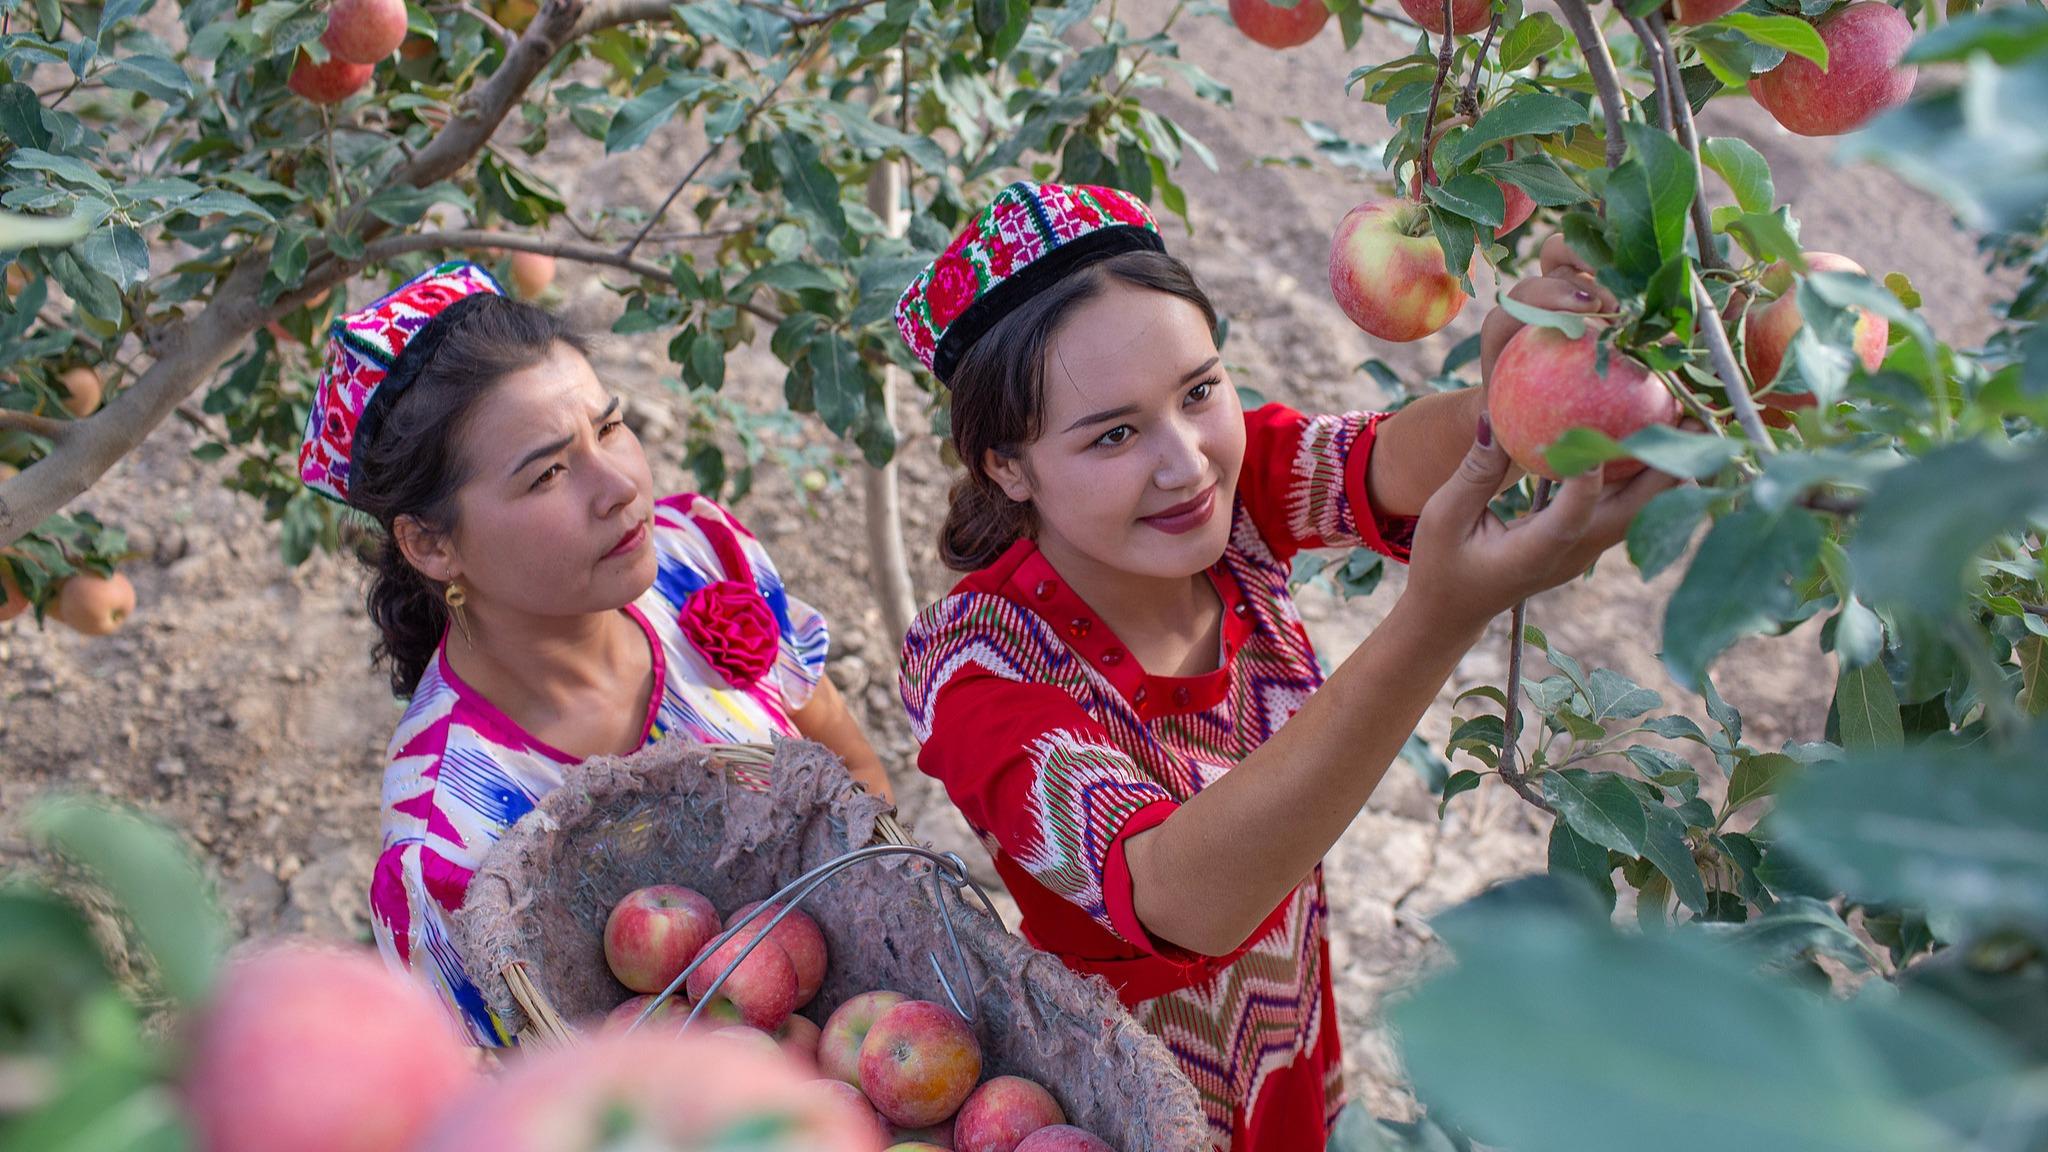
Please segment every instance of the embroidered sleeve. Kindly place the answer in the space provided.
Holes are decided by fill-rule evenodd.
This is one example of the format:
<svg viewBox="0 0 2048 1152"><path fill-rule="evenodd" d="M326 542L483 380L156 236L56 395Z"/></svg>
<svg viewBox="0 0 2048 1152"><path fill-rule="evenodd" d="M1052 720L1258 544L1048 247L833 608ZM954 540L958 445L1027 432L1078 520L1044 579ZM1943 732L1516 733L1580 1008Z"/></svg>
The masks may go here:
<svg viewBox="0 0 2048 1152"><path fill-rule="evenodd" d="M1275 403L1245 412L1247 444L1238 495L1273 553L1283 561L1300 549L1364 546L1405 562L1415 522L1411 517L1382 516L1373 511L1365 480L1378 427L1387 413L1369 412L1309 416Z"/></svg>
<svg viewBox="0 0 2048 1152"><path fill-rule="evenodd" d="M1147 774L1067 690L1048 682L1060 673L1046 663L1068 657L1057 641L1001 626L1005 617L1020 611L993 596L969 594L933 607L921 623L929 624L936 614L952 612L956 626L936 632L914 628L904 656L903 691L914 729L923 743L918 766L940 782L977 835L998 847L1046 888L1078 907L1099 925L1133 946L1158 954L1179 956L1179 950L1155 944L1136 918L1123 846L1130 837L1164 821L1178 806L1171 793ZM978 629L973 621L983 615L996 628Z"/></svg>
<svg viewBox="0 0 2048 1152"><path fill-rule="evenodd" d="M707 538L724 534L727 547L736 547L751 570L752 581L775 616L780 636L780 648L772 674L788 711L793 713L806 706L824 672L829 646L829 633L825 617L808 603L789 593L772 558L757 538L727 510L704 497L685 494L661 500L661 507L685 514ZM741 578L718 558L716 545L710 558L714 573L728 579Z"/></svg>

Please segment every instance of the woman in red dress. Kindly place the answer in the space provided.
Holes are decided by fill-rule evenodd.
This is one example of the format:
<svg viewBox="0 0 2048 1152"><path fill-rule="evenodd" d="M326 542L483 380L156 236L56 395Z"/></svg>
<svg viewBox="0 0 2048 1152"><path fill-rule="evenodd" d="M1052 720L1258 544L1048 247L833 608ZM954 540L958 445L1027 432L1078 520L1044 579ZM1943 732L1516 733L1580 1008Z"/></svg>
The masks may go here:
<svg viewBox="0 0 2048 1152"><path fill-rule="evenodd" d="M1319 861L1358 812L1466 649L1514 601L1569 580L1621 537L1637 508L1673 481L1652 472L1603 491L1597 473L1566 482L1548 509L1505 526L1487 504L1514 477L1485 420L1484 387L1422 398L1399 412L1308 416L1275 404L1244 412L1214 343L1215 312L1185 266L1167 255L1144 204L1117 190L1018 183L1005 190L906 291L896 314L905 341L951 391L953 443L968 473L953 492L943 545L948 565L967 574L950 596L921 613L903 649L902 695L921 742L920 769L939 780L981 838L1020 908L1024 936L1079 971L1105 976L1135 1016L1168 1044L1199 1093L1216 1149L1285 1152L1322 1147L1343 1097ZM1405 590L1380 626L1325 679L1286 584L1297 550L1362 545L1411 564ZM1545 275L1516 286L1516 299L1554 310L1593 311L1613 303L1555 239L1544 250ZM1483 374L1518 324L1503 311L1489 315L1482 336Z"/></svg>

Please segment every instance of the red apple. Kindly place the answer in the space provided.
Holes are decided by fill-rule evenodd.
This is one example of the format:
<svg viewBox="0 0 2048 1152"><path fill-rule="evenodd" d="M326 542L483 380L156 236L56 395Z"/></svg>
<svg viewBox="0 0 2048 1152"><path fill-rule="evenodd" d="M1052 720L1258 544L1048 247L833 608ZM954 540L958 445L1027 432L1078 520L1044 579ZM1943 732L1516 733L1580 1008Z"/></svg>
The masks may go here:
<svg viewBox="0 0 2048 1152"><path fill-rule="evenodd" d="M806 1004L813 998L824 980L828 964L828 949L822 932L814 920L800 909L793 909L775 928L769 938L782 946L794 964L798 978L798 1007ZM741 936L749 938L775 916L780 906L771 907L741 931ZM729 928L762 903L755 900L736 909L726 918L725 927Z"/></svg>
<svg viewBox="0 0 2048 1152"><path fill-rule="evenodd" d="M1484 30L1490 23L1493 4L1488 0L1453 0L1452 8L1453 32L1460 35L1470 35ZM1444 32L1443 5L1439 0L1399 0L1400 6L1409 17L1431 33L1440 35Z"/></svg>
<svg viewBox="0 0 2048 1152"><path fill-rule="evenodd" d="M1488 392L1488 410L1496 440L1515 463L1540 476L1558 479L1542 454L1570 427L1590 427L1618 441L1653 424L1675 425L1681 414L1676 400L1647 368L1617 351L1610 351L1607 374L1596 375L1597 334L1590 330L1575 340L1556 330L1532 325L1515 332L1497 359ZM1638 474L1645 466L1639 461L1625 459L1608 462L1602 476L1609 483Z"/></svg>
<svg viewBox="0 0 2048 1152"><path fill-rule="evenodd" d="M527 251L518 251L513 254L510 261L510 278L515 291L521 298L530 299L536 297L548 287L556 274L556 258L550 255Z"/></svg>
<svg viewBox="0 0 2048 1152"><path fill-rule="evenodd" d="M335 58L357 65L374 65L396 51L407 35L407 15L404 0L335 0L328 12L328 21L320 41Z"/></svg>
<svg viewBox="0 0 2048 1152"><path fill-rule="evenodd" d="M1762 390L1778 378L1788 346L1804 323L1798 304L1793 269L1783 263L1774 266L1763 278L1762 288L1779 293L1775 299L1760 307L1753 307L1744 322L1744 358L1755 388ZM1888 319L1860 308L1852 334L1855 352L1867 372L1876 372L1885 358L1889 333ZM1802 253L1810 272L1866 273L1858 263L1838 254L1817 251ZM1816 400L1811 393L1764 392L1758 399L1764 406L1788 410L1814 406Z"/></svg>
<svg viewBox="0 0 2048 1152"><path fill-rule="evenodd" d="M933 1125L914 1128L891 1125L889 1139L895 1142L893 1147L931 1148L954 1152L957 1148L955 1140L956 1127L954 1121L950 1118Z"/></svg>
<svg viewBox="0 0 2048 1152"><path fill-rule="evenodd" d="M1457 316L1467 298L1457 278L1447 271L1443 251L1431 231L1426 209L1416 202L1398 201L1367 202L1352 209L1342 220L1333 239L1329 265L1330 289L1346 315L1366 333L1393 342L1414 341L1437 331Z"/></svg>
<svg viewBox="0 0 2048 1152"><path fill-rule="evenodd" d="M747 1133L746 1147L764 1152L873 1152L881 1146L861 1116L842 1099L815 1090L775 1052L709 1035L650 1035L638 1032L526 1055L505 1074L464 1099L444 1117L424 1144L382 1144L373 1147L423 1152L596 1152L623 1147L698 1148L728 1145L736 1133ZM276 1144L269 1152L297 1151L296 1145Z"/></svg>
<svg viewBox="0 0 2048 1152"><path fill-rule="evenodd" d="M661 992L720 931L720 921L712 901L690 888L672 885L656 885L638 889L620 900L609 914L602 937L607 964L617 979L631 990L646 993Z"/></svg>
<svg viewBox="0 0 2048 1152"><path fill-rule="evenodd" d="M12 568L4 559L0 559L0 623L10 620L28 610L31 605L14 577ZM0 470L10 466L0 465Z"/></svg>
<svg viewBox="0 0 2048 1152"><path fill-rule="evenodd" d="M818 1047L822 1032L820 1026L804 1016L792 1014L776 1032L776 1039L786 1053L800 1064L808 1068L816 1068Z"/></svg>
<svg viewBox="0 0 2048 1152"><path fill-rule="evenodd" d="M91 636L104 636L115 632L135 610L137 594L127 577L117 572L105 577L82 571L65 579L59 587L51 615L80 633Z"/></svg>
<svg viewBox="0 0 2048 1152"><path fill-rule="evenodd" d="M287 80L287 88L304 99L317 104L329 105L341 102L367 84L374 71L374 66L353 63L331 56L325 62L317 62L302 49Z"/></svg>
<svg viewBox="0 0 2048 1152"><path fill-rule="evenodd" d="M823 1079L810 1082L807 1089L834 1098L844 1108L861 1118L864 1131L871 1132L874 1146L881 1146L890 1142L886 1123L858 1088L837 1079Z"/></svg>
<svg viewBox="0 0 2048 1152"><path fill-rule="evenodd" d="M90 415L99 408L103 397L103 382L98 371L88 366L78 366L66 369L58 375L58 382L64 393L62 404L74 417L82 419Z"/></svg>
<svg viewBox="0 0 2048 1152"><path fill-rule="evenodd" d="M1678 25L1697 25L1709 22L1736 10L1742 6L1745 0L1670 0L1671 23Z"/></svg>
<svg viewBox="0 0 2048 1152"><path fill-rule="evenodd" d="M605 1035L628 1030L653 998L653 994L641 994L624 1001L609 1012L601 1023L599 1031ZM639 1030L672 1032L680 1029L689 1012L689 1004L680 996L672 996L663 1003Z"/></svg>
<svg viewBox="0 0 2048 1152"><path fill-rule="evenodd" d="M740 935L715 948L692 973L686 984L693 1002L705 998L713 982L745 952L745 958L717 989L719 995L733 1002L746 1023L769 1033L780 1027L796 1006L797 977L787 953L772 939L762 940L747 953L748 937Z"/></svg>
<svg viewBox="0 0 2048 1152"><path fill-rule="evenodd" d="M1751 95L1787 130L1805 136L1833 136L1852 130L1883 110L1901 104L1910 97L1918 69L1899 63L1914 34L1911 22L1896 9L1877 0L1861 0L1829 13L1813 25L1829 50L1826 69L1801 56L1788 54L1778 66L1748 81Z"/></svg>
<svg viewBox="0 0 2048 1152"><path fill-rule="evenodd" d="M907 997L900 993L886 990L876 990L859 994L843 1002L827 1019L822 1031L818 1048L818 1067L822 1075L860 1087L860 1050L873 1024L889 1009L906 1001Z"/></svg>
<svg viewBox="0 0 2048 1152"><path fill-rule="evenodd" d="M1024 1137L1041 1128L1066 1123L1066 1115L1049 1091L1031 1080L1015 1076L999 1076L984 1082L965 1101L955 1119L957 1152L1012 1152Z"/></svg>
<svg viewBox="0 0 2048 1152"><path fill-rule="evenodd" d="M952 1008L928 1001L907 1000L888 1009L872 1026L860 1048L860 1088L892 1124L913 1127L933 1125L953 1115L980 1079L981 1051L971 1028Z"/></svg>
<svg viewBox="0 0 2048 1152"><path fill-rule="evenodd" d="M456 1037L447 1014L420 986L386 968L373 954L288 944L269 947L234 962L222 976L215 999L197 1016L182 1092L199 1147L211 1152L360 1152L365 1149L410 1148L459 1093L476 1081L467 1047Z"/></svg>
<svg viewBox="0 0 2048 1152"><path fill-rule="evenodd" d="M1313 39L1328 20L1330 11L1321 0L1300 0L1291 8L1283 8L1263 0L1229 0L1229 11L1234 22L1247 38L1270 48L1285 49L1302 45Z"/></svg>
<svg viewBox="0 0 2048 1152"><path fill-rule="evenodd" d="M1055 1125L1037 1130L1017 1145L1016 1152L1116 1152L1113 1147L1095 1135L1080 1128L1066 1125Z"/></svg>
<svg viewBox="0 0 2048 1152"><path fill-rule="evenodd" d="M889 1145L885 1152L951 1152L944 1146L921 1141L911 1140L894 1143Z"/></svg>

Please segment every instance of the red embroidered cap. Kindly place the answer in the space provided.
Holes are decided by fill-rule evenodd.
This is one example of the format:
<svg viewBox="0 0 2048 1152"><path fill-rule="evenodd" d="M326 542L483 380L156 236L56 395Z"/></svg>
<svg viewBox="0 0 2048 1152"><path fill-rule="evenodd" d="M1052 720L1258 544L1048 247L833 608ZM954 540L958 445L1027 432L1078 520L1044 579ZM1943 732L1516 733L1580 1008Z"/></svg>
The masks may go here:
<svg viewBox="0 0 2048 1152"><path fill-rule="evenodd" d="M299 459L302 482L319 493L343 502L348 501L355 443L374 429L376 414L371 411L372 397L384 391L385 402L413 376L429 349L419 348L394 388L382 387L400 366L402 354L434 319L460 300L480 294L505 295L498 281L484 267L465 261L449 261L423 272L363 309L340 316L329 327L325 365L315 388Z"/></svg>
<svg viewBox="0 0 2048 1152"><path fill-rule="evenodd" d="M895 313L899 332L917 357L942 383L947 382L963 351L1004 316L1066 274L1100 257L1136 250L1165 251L1154 218L1142 200L1124 191L1103 187L1019 182L1009 185L957 235L947 249L912 281L899 300Z"/></svg>

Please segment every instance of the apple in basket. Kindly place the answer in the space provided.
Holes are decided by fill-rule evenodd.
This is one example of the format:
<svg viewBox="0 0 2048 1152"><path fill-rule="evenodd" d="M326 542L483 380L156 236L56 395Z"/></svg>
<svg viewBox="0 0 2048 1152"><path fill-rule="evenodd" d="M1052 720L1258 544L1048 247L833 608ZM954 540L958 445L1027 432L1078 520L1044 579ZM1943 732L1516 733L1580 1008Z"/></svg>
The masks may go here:
<svg viewBox="0 0 2048 1152"><path fill-rule="evenodd" d="M705 1034L651 1035L642 1031L527 1055L501 1077L458 1101L414 1152L591 1152L628 1147L746 1148L751 1152L876 1152L881 1146L871 1119L843 1098L813 1089L800 1072L774 1050Z"/></svg>
<svg viewBox="0 0 2048 1152"><path fill-rule="evenodd" d="M1111 1145L1084 1129L1067 1125L1054 1125L1034 1131L1016 1146L1015 1152L1116 1152Z"/></svg>
<svg viewBox="0 0 2048 1152"><path fill-rule="evenodd" d="M772 938L761 940L748 952L754 934L742 931L709 952L700 965L691 973L686 986L693 1003L712 994L711 984L737 960L738 965L718 988L716 994L732 1001L746 1023L767 1033L777 1030L797 1006L797 974L787 952Z"/></svg>
<svg viewBox="0 0 2048 1152"><path fill-rule="evenodd" d="M828 967L828 950L822 931L811 917L799 908L789 911L771 932L769 938L782 946L795 966L798 981L797 1006L804 1006L814 997L822 984ZM771 921L781 909L781 905L770 905L741 931L743 935L751 936ZM737 908L726 918L725 927L729 929L742 918L761 905L762 901L754 901Z"/></svg>
<svg viewBox="0 0 2048 1152"><path fill-rule="evenodd" d="M860 1052L860 1087L877 1109L895 1125L917 1127L936 1124L955 1114L980 1079L982 1060L979 1044L971 1027L952 1008L929 1001L907 1000L886 1010L868 1031Z"/></svg>
<svg viewBox="0 0 2048 1152"><path fill-rule="evenodd" d="M820 1074L860 1088L860 1051L868 1032L884 1012L908 999L902 993L886 990L874 990L856 995L843 1002L827 1019L819 1041L817 1060Z"/></svg>
<svg viewBox="0 0 2048 1152"><path fill-rule="evenodd" d="M712 901L690 888L672 885L655 885L633 891L612 907L602 937L607 963L616 978L630 990L645 993L660 993L720 930L720 921Z"/></svg>
<svg viewBox="0 0 2048 1152"><path fill-rule="evenodd" d="M1047 1089L1032 1080L1016 1076L998 1076L985 1081L970 1094L955 1118L955 1148L960 1152L1012 1152L1023 1138L1043 1128L1065 1124L1067 1118L1057 1101Z"/></svg>

